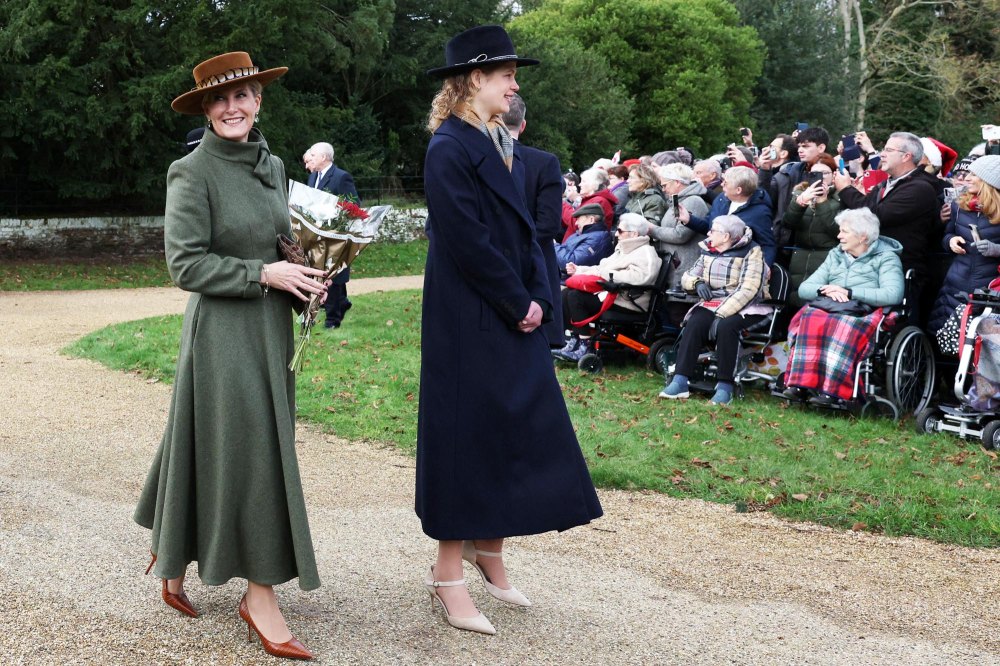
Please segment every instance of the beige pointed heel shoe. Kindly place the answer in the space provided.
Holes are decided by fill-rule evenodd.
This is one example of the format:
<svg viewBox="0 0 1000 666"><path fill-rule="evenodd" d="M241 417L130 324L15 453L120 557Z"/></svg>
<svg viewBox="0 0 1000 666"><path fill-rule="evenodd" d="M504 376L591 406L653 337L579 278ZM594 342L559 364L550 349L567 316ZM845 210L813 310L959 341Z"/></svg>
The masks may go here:
<svg viewBox="0 0 1000 666"><path fill-rule="evenodd" d="M492 635L497 632L488 619L480 612L478 616L465 618L452 616L449 611L443 599L439 596L437 588L444 587L460 586L465 584L464 578L456 581L438 581L434 580L433 566L424 582L425 586L430 594L432 607L435 599L439 602L446 615L447 622L454 628Z"/></svg>
<svg viewBox="0 0 1000 666"><path fill-rule="evenodd" d="M484 551L476 549L473 541L463 541L463 559L472 564L479 574L488 593L492 596L504 602L520 606L527 607L532 605L531 601L513 586L508 589L499 588L492 583L482 566L477 563L477 557L501 557L501 553Z"/></svg>

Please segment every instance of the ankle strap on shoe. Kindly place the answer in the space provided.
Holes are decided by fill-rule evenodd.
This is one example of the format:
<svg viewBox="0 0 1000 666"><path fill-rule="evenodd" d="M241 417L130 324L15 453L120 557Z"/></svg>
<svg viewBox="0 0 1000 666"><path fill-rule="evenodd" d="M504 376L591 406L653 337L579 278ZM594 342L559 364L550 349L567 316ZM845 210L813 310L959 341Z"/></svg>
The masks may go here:
<svg viewBox="0 0 1000 666"><path fill-rule="evenodd" d="M492 557L498 558L502 556L502 552L493 552L480 550L476 549L475 552L477 556Z"/></svg>
<svg viewBox="0 0 1000 666"><path fill-rule="evenodd" d="M439 587L443 587L460 586L466 583L464 577L463 579L451 581L433 581L429 584L435 588Z"/></svg>

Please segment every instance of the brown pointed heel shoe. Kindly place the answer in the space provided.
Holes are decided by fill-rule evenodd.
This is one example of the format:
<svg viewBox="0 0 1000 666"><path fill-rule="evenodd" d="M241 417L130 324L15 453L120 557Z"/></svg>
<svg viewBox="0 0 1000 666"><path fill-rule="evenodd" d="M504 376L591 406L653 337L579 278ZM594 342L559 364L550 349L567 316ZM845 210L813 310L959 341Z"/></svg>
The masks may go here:
<svg viewBox="0 0 1000 666"><path fill-rule="evenodd" d="M315 657L304 645L293 636L289 641L282 643L276 643L269 640L257 629L249 613L245 594L239 604L239 615L248 625L248 642L252 642L252 636L255 632L263 648L270 655L281 658L304 660L311 660Z"/></svg>
<svg viewBox="0 0 1000 666"><path fill-rule="evenodd" d="M199 617L199 613L193 606L183 590L177 594L170 593L168 587L167 579L162 579L162 600L169 606L188 616L195 618ZM157 556L151 553L152 559L145 573L148 575L155 564Z"/></svg>

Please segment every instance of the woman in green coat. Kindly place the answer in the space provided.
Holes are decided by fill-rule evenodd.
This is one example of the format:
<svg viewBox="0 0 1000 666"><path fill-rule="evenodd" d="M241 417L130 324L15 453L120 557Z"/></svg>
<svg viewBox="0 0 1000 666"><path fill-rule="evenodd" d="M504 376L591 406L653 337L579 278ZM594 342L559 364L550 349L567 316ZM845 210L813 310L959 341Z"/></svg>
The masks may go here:
<svg viewBox="0 0 1000 666"><path fill-rule="evenodd" d="M789 300L795 308L799 308L807 302L798 297L798 286L822 265L830 250L839 245L838 234L840 229L835 219L841 208L837 193L831 186L837 166L832 157L823 153L809 171L812 175L810 179L795 186L790 203L783 216L783 225L794 233L794 248L789 265L789 276L791 285Z"/></svg>
<svg viewBox="0 0 1000 666"><path fill-rule="evenodd" d="M259 71L244 52L220 55L194 67L196 88L174 100L171 108L183 114L207 116L209 126L199 147L168 169L164 248L171 277L180 288L192 292L185 314L169 419L135 513L136 522L152 530L153 569L163 579L162 596L167 604L192 618L199 615L182 589L188 563L197 560L199 577L208 585L221 585L233 578L247 578L249 588L240 603L240 616L256 631L266 651L276 656L309 660L311 653L289 633L271 586L297 578L303 590L319 586L294 445L294 376L288 369L293 347L292 304L324 289L313 277L323 272L281 261L276 250L276 235L290 232L285 170L253 125L261 106L261 88L288 71L285 67Z"/></svg>

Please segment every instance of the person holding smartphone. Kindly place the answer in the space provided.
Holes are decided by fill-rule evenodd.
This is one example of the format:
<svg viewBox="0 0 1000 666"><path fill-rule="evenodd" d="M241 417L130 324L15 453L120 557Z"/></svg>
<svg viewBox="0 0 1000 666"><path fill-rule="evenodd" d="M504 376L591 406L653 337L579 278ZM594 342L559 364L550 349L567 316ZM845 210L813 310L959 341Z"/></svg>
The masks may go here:
<svg viewBox="0 0 1000 666"><path fill-rule="evenodd" d="M824 262L829 251L838 245L839 226L834 219L840 209L840 201L832 186L834 173L837 169L837 163L831 155L823 154L805 175L804 180L793 188L791 201L782 219L782 226L792 234L795 246L789 264L789 276L791 287L789 297L794 307L801 307L805 301L798 296L798 286Z"/></svg>
<svg viewBox="0 0 1000 666"><path fill-rule="evenodd" d="M958 305L965 302L961 295L987 285L996 276L1000 260L1000 156L992 155L979 158L970 164L966 191L953 202L942 245L954 256L931 311L927 326L930 331L938 331Z"/></svg>

